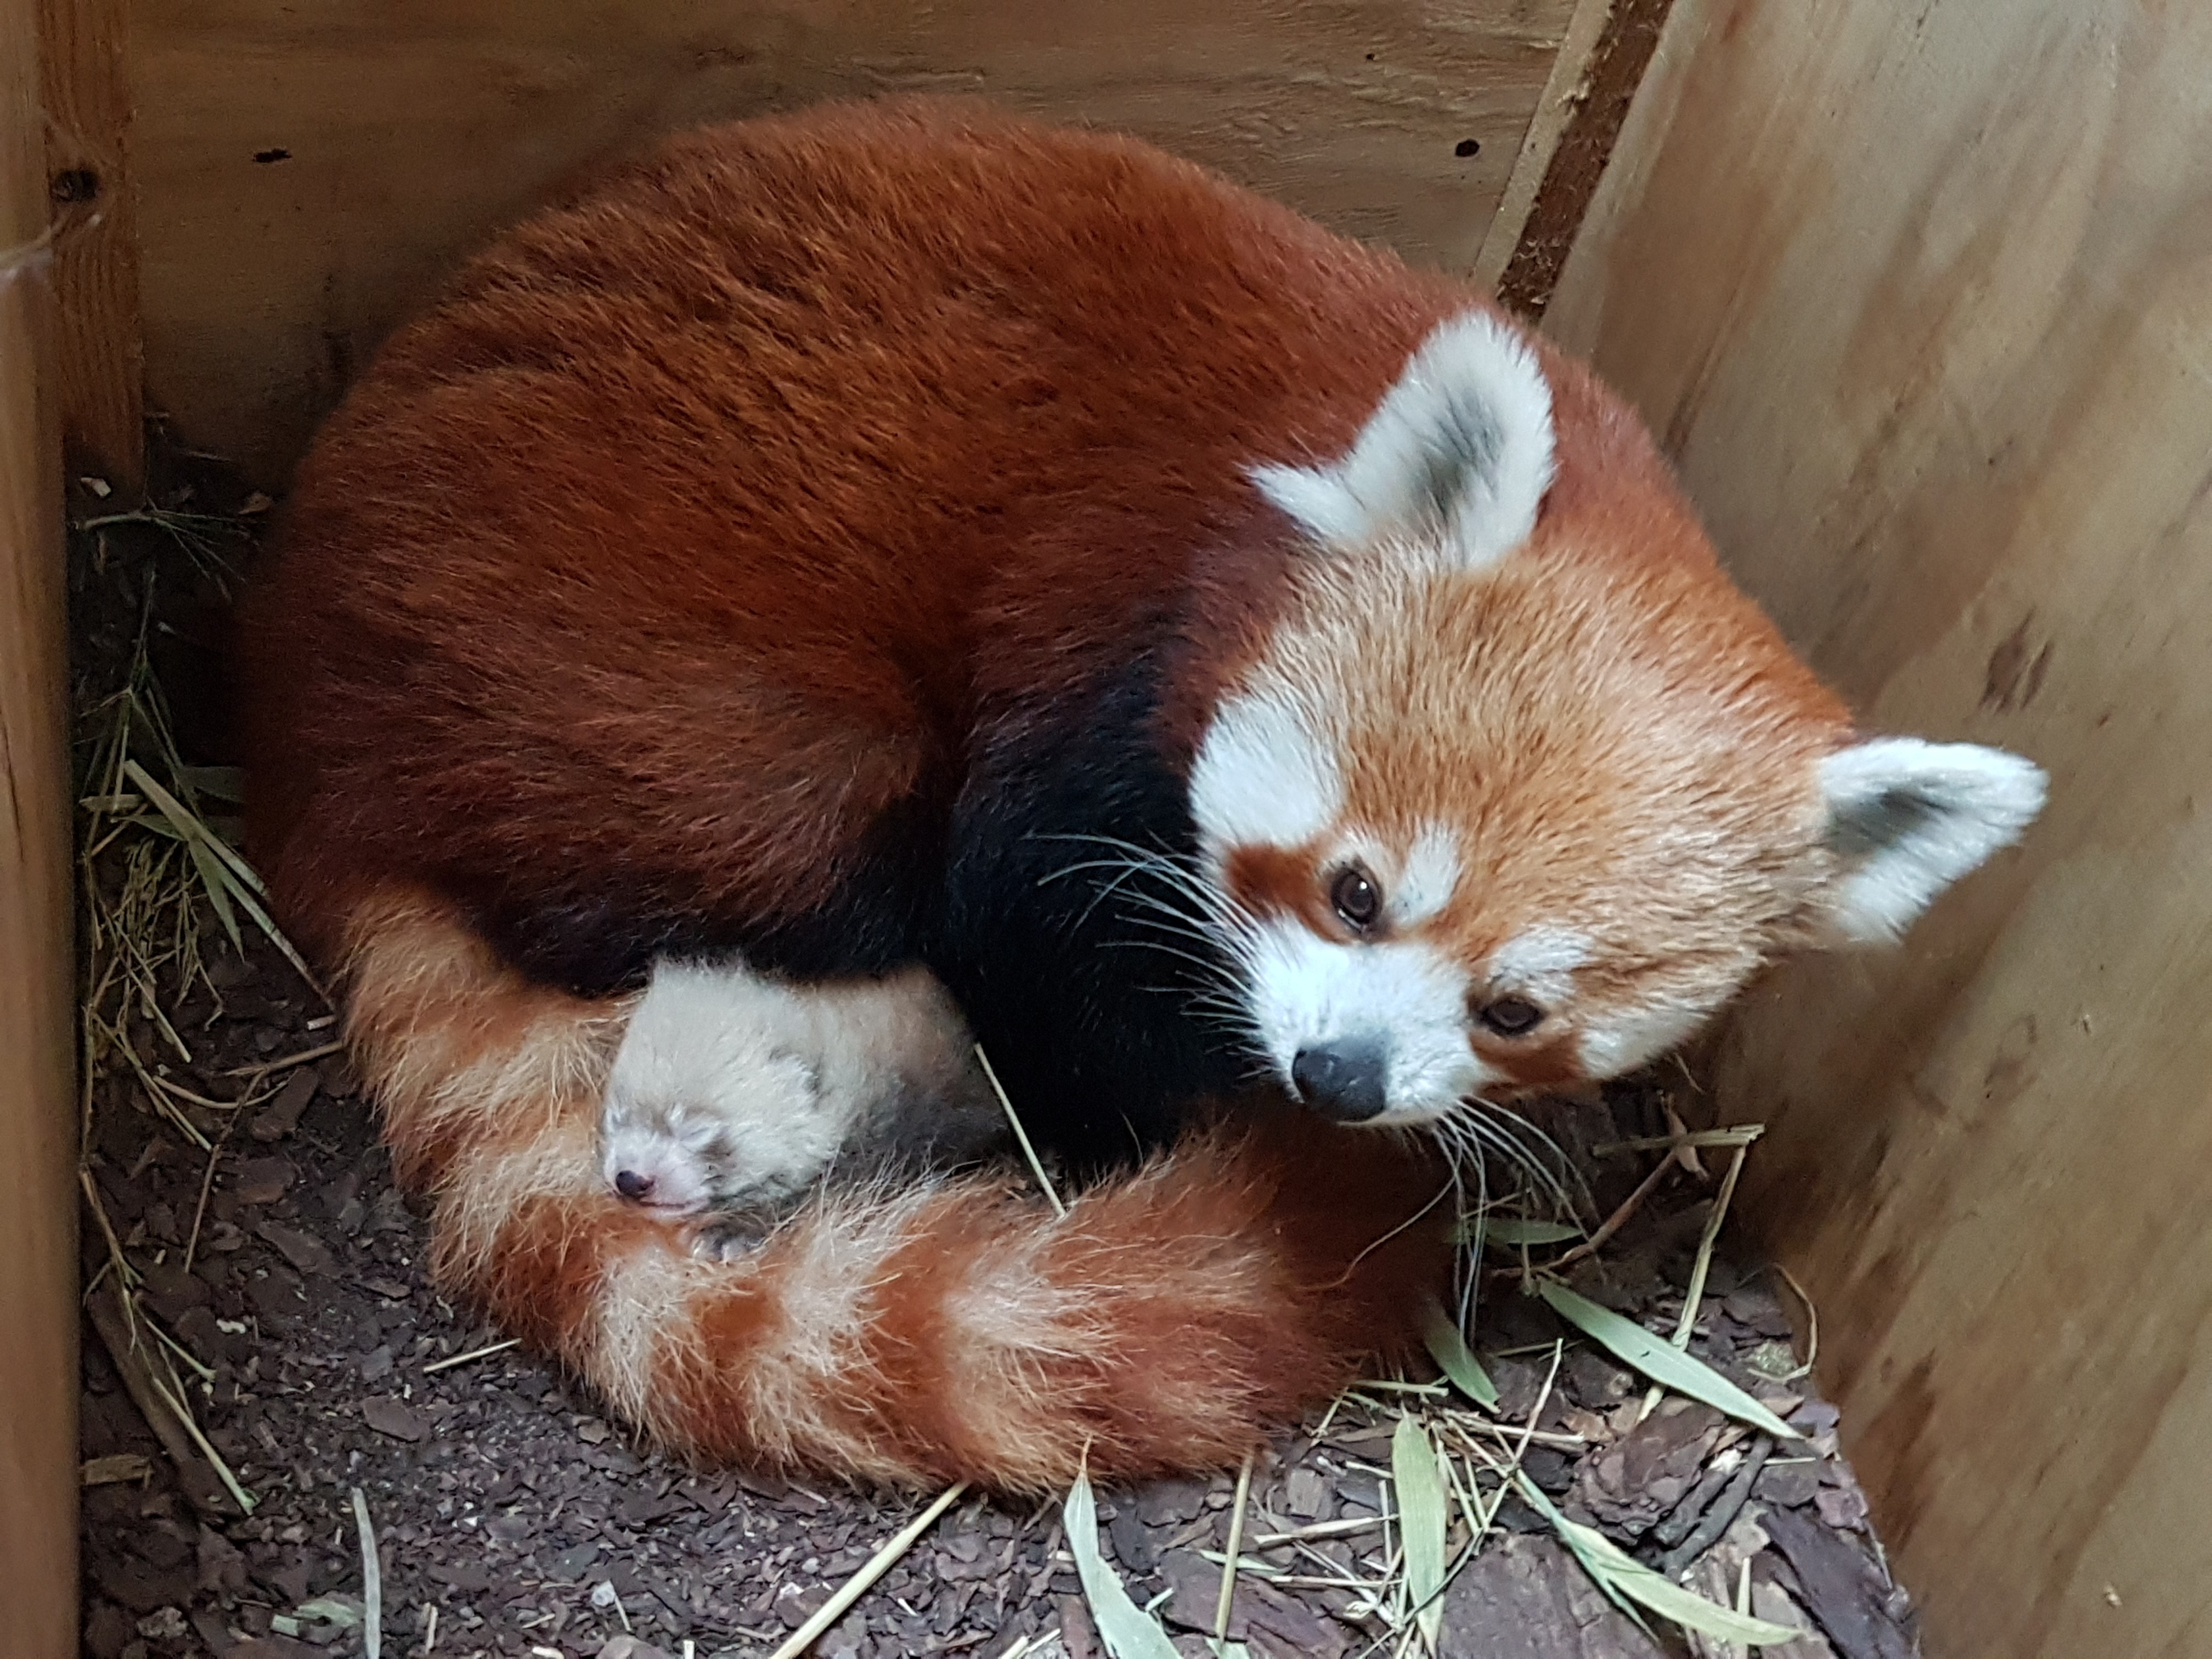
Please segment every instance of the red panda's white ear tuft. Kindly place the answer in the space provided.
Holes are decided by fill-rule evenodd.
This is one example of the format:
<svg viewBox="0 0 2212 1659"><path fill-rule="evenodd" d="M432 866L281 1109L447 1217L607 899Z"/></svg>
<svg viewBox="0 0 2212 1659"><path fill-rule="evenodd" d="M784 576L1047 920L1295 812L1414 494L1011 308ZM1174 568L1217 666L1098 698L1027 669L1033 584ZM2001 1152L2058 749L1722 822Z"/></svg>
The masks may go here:
<svg viewBox="0 0 2212 1659"><path fill-rule="evenodd" d="M2005 751L1970 744L1938 744L1907 737L1869 740L1832 753L1821 764L1820 776L1827 813L1826 841L1843 866L1827 897L1830 925L1844 943L1885 943L1896 939L1945 890L2019 839L2045 805L2048 780L2040 767Z"/></svg>
<svg viewBox="0 0 2212 1659"><path fill-rule="evenodd" d="M1324 544L1354 548L1390 537L1433 544L1457 568L1476 569L1493 562L1528 539L1554 472L1554 434L1551 392L1533 352L1507 322L1473 311L1438 326L1416 351L1341 460L1322 466L1261 465L1251 474L1262 494Z"/></svg>

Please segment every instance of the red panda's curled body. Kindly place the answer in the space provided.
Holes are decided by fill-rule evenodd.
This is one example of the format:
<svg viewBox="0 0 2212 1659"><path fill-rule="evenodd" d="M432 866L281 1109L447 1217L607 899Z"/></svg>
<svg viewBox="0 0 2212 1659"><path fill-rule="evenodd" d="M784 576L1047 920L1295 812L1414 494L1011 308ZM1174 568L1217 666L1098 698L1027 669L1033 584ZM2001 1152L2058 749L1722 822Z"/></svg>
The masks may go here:
<svg viewBox="0 0 2212 1659"><path fill-rule="evenodd" d="M324 951L363 872L407 877L440 890L526 972L588 996L635 988L655 952L738 948L763 967L813 975L878 971L915 957L949 864L976 857L971 823L1005 820L963 909L1083 860L1083 832L1150 842L1167 803L1136 799L1127 823L1096 824L1070 792L1147 795L1194 744L1218 690L1266 633L1292 551L1244 468L1342 448L1414 345L1468 296L1148 149L921 102L743 125L680 140L584 201L530 222L468 266L437 307L388 343L304 463L250 664L268 690L255 827L294 925ZM1048 1015L985 1023L981 1034L1018 1100L1087 1085L1098 1097L1053 1108L1085 1152L1121 1147L1146 1085L1132 1054ZM1019 985L1060 951L1008 935L999 914L967 969ZM1163 962L1093 956L1116 994L1160 979ZM1588 434L1651 464L1628 423ZM1060 1027L1034 1060L1028 1029ZM1132 738L1165 751L1129 765ZM1092 896L1060 883L1067 915Z"/></svg>
<svg viewBox="0 0 2212 1659"><path fill-rule="evenodd" d="M822 110L690 135L507 235L385 347L305 462L247 623L252 839L287 925L345 981L349 1030L408 1179L437 1194L442 1271L677 1445L872 1475L1052 1485L1078 1462L1112 1474L1213 1463L1408 1333L1442 1249L1433 1170L1382 1139L1267 1113L1207 1133L1082 1194L1067 1217L975 1176L823 1197L738 1262L695 1260L677 1229L604 1191L592 1136L628 1012L665 963L705 963L798 987L927 967L950 988L1030 1122L1080 1164L1163 1146L1190 1103L1262 1071L1346 1121L1448 1119L1473 1094L1619 1073L1687 1032L1770 956L1822 937L1887 935L2033 816L2040 775L1992 751L1855 738L1844 711L1724 577L1640 426L1600 384L1468 295L1141 145L925 100Z"/></svg>

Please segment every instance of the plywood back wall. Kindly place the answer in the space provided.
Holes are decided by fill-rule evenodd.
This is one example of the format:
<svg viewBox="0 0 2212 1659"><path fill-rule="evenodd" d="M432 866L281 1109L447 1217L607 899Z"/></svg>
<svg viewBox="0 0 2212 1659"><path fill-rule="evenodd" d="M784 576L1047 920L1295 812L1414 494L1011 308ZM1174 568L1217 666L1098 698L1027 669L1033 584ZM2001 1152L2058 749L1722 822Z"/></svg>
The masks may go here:
<svg viewBox="0 0 2212 1659"><path fill-rule="evenodd" d="M285 0L146 0L131 7L131 54L147 373L152 403L173 413L194 441L244 459L265 477L282 471L368 349L474 243L535 203L574 167L687 123L887 89L982 92L1036 112L1128 128L1414 258L1463 269L1473 264L1574 7L1571 0L962 0L924 7L884 0L410 0L372 6L300 6Z"/></svg>
<svg viewBox="0 0 2212 1659"><path fill-rule="evenodd" d="M2042 759L2056 793L2030 843L1949 898L1900 953L1806 965L1780 976L1735 1026L1720 1077L1724 1114L1773 1124L1751 1162L1753 1207L1820 1301L1823 1366L1902 1572L1929 1607L1936 1659L2063 1659L2212 1654L2212 8L2135 0L1933 0L1903 11L1886 0L1680 0L1552 308L1550 327L1619 380L1663 434L1734 567L1877 727L1997 742Z"/></svg>

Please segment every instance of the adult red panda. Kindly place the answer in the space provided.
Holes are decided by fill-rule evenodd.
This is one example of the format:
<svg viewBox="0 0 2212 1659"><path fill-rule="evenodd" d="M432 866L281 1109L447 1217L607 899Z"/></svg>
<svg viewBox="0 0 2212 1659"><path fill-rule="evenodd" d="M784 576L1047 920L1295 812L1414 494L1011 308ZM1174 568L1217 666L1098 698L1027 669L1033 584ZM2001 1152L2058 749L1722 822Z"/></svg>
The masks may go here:
<svg viewBox="0 0 2212 1659"><path fill-rule="evenodd" d="M1471 295L1135 143L923 100L823 109L689 135L503 237L381 351L305 461L247 617L252 838L285 922L344 981L349 1031L407 1178L437 1194L441 1270L663 1438L695 1449L887 1476L1052 1486L1079 1464L1113 1475L1217 1462L1406 1333L1441 1245L1421 1161L1311 1115L1261 1114L1160 1153L1188 1107L1257 1073L1344 1122L1451 1125L1480 1094L1620 1073L1686 1036L1774 954L1828 939L1886 939L2025 827L2041 805L2042 774L1994 750L1856 736L1845 712L1727 580L1640 424L1594 377ZM831 1191L732 1261L701 1259L636 1170L602 1179L597 1114L609 1091L702 1091L758 1132L806 1120L805 1176L875 1107L865 1080L825 1106L816 1054L696 1036L872 985L892 998L946 986L1036 1134L1093 1170L1155 1152L1081 1195L1066 1219L984 1177Z"/></svg>

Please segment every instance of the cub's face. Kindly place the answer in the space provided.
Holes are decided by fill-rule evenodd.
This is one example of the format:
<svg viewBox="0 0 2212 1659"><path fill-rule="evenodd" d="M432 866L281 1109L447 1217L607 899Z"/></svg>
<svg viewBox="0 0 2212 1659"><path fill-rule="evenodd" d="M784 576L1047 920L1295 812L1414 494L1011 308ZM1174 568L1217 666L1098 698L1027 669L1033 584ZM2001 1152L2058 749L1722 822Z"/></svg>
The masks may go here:
<svg viewBox="0 0 2212 1659"><path fill-rule="evenodd" d="M738 1151L726 1120L713 1111L672 1103L641 1102L617 1095L611 1097L602 1113L601 1169L607 1188L625 1200L671 1216L696 1213L726 1194L727 1172Z"/></svg>
<svg viewBox="0 0 2212 1659"><path fill-rule="evenodd" d="M1549 387L1532 356L1504 325L1471 314L1431 336L1343 459L1323 467L1261 467L1254 477L1307 544L1283 619L1215 709L1189 775L1206 926L1233 968L1227 998L1246 1038L1283 1085L1344 1121L1410 1124L1446 1115L1469 1097L1619 1074L1680 1042L1777 953L1821 940L1891 939L1945 887L2018 836L2041 805L2043 775L1998 750L1893 738L1854 743L1844 713L1715 567L1700 532L1655 465L1620 481L1559 476L1580 459L1554 436Z"/></svg>

